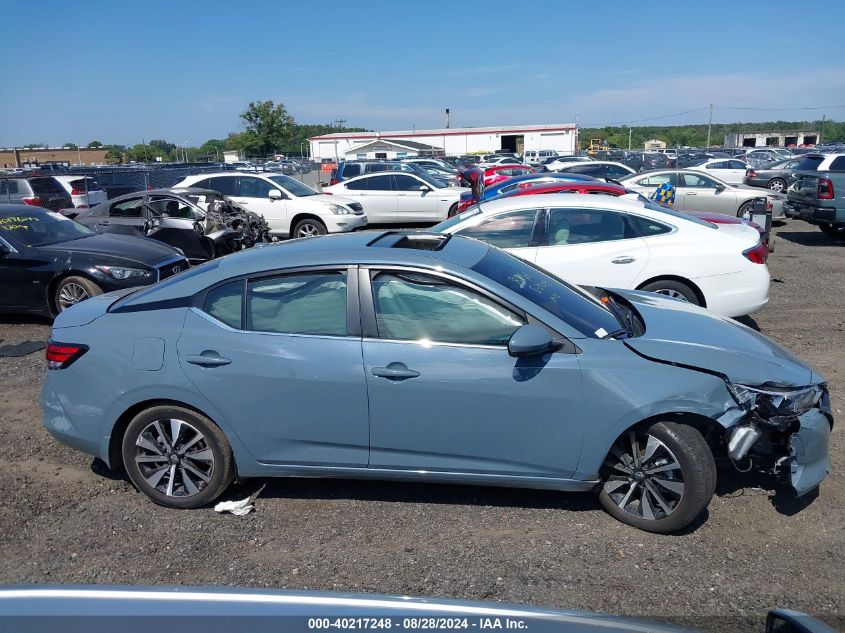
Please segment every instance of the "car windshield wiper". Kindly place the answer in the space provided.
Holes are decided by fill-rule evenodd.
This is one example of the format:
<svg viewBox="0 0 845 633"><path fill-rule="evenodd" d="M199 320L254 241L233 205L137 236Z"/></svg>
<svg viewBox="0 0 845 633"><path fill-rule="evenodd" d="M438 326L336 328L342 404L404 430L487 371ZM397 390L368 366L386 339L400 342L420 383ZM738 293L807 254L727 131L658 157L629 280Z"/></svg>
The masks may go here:
<svg viewBox="0 0 845 633"><path fill-rule="evenodd" d="M603 339L617 338L624 334L626 338L630 338L632 333L627 329L619 329L605 335L600 338Z"/></svg>

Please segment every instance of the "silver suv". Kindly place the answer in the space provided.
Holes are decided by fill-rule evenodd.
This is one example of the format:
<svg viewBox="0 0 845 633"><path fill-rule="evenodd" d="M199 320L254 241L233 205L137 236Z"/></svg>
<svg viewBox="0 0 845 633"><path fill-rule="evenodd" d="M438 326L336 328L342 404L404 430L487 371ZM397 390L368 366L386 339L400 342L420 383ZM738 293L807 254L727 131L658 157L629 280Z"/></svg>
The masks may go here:
<svg viewBox="0 0 845 633"><path fill-rule="evenodd" d="M57 180L51 176L38 176L34 177L8 177L0 178L0 202L24 204L40 207L55 211L74 207L71 196Z"/></svg>

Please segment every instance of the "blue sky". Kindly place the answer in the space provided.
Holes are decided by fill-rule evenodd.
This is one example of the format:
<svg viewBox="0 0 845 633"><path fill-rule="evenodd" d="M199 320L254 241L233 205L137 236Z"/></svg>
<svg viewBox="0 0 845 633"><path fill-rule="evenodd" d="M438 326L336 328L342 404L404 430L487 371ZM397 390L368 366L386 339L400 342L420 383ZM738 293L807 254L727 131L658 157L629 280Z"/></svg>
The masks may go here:
<svg viewBox="0 0 845 633"><path fill-rule="evenodd" d="M797 1L639 1L567 2L560 0L407 1L359 0L351 2L145 0L141 2L40 0L3 3L5 78L0 89L0 147L40 141L52 145L80 141L131 144L155 138L194 144L241 129L238 116L250 100L269 99L283 102L299 122L328 122L343 117L349 124L380 130L441 127L444 107L451 107L454 127L579 121L583 125L630 122L694 110L654 122L670 124L707 122L707 104L715 103L714 120L722 122L783 119L845 118L845 46L842 42L845 2L822 0L805 5ZM771 110L736 110L726 106L767 108ZM821 110L799 110L795 107L825 107Z"/></svg>

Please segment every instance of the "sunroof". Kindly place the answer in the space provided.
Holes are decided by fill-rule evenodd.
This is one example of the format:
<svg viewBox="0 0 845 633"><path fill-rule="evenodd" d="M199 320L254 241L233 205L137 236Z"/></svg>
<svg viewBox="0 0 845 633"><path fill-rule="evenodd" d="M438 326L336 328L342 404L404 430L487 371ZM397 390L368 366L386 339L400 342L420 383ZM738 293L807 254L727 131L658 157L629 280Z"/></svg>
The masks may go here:
<svg viewBox="0 0 845 633"><path fill-rule="evenodd" d="M422 233L386 232L369 243L368 246L374 247L393 248L399 248L436 251L444 247L449 238L449 235L434 233Z"/></svg>

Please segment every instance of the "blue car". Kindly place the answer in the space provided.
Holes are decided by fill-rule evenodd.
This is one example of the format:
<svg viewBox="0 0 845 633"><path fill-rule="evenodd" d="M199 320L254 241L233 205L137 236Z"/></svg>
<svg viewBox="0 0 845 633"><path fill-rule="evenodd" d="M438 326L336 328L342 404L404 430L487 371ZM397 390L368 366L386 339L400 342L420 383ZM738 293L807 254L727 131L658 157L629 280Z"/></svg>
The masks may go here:
<svg viewBox="0 0 845 633"><path fill-rule="evenodd" d="M218 498L235 478L277 476L359 478L493 485L596 492L608 513L645 531L672 532L686 527L706 509L716 486L715 458L733 461L738 468L770 471L801 495L817 487L829 471L828 440L833 422L825 379L764 335L698 307L652 293L578 288L498 249L472 239L431 233L367 232L288 241L213 260L149 287L93 297L61 313L53 324L42 396L44 426L58 440L126 470L132 482L156 503L175 508L200 508Z"/></svg>

